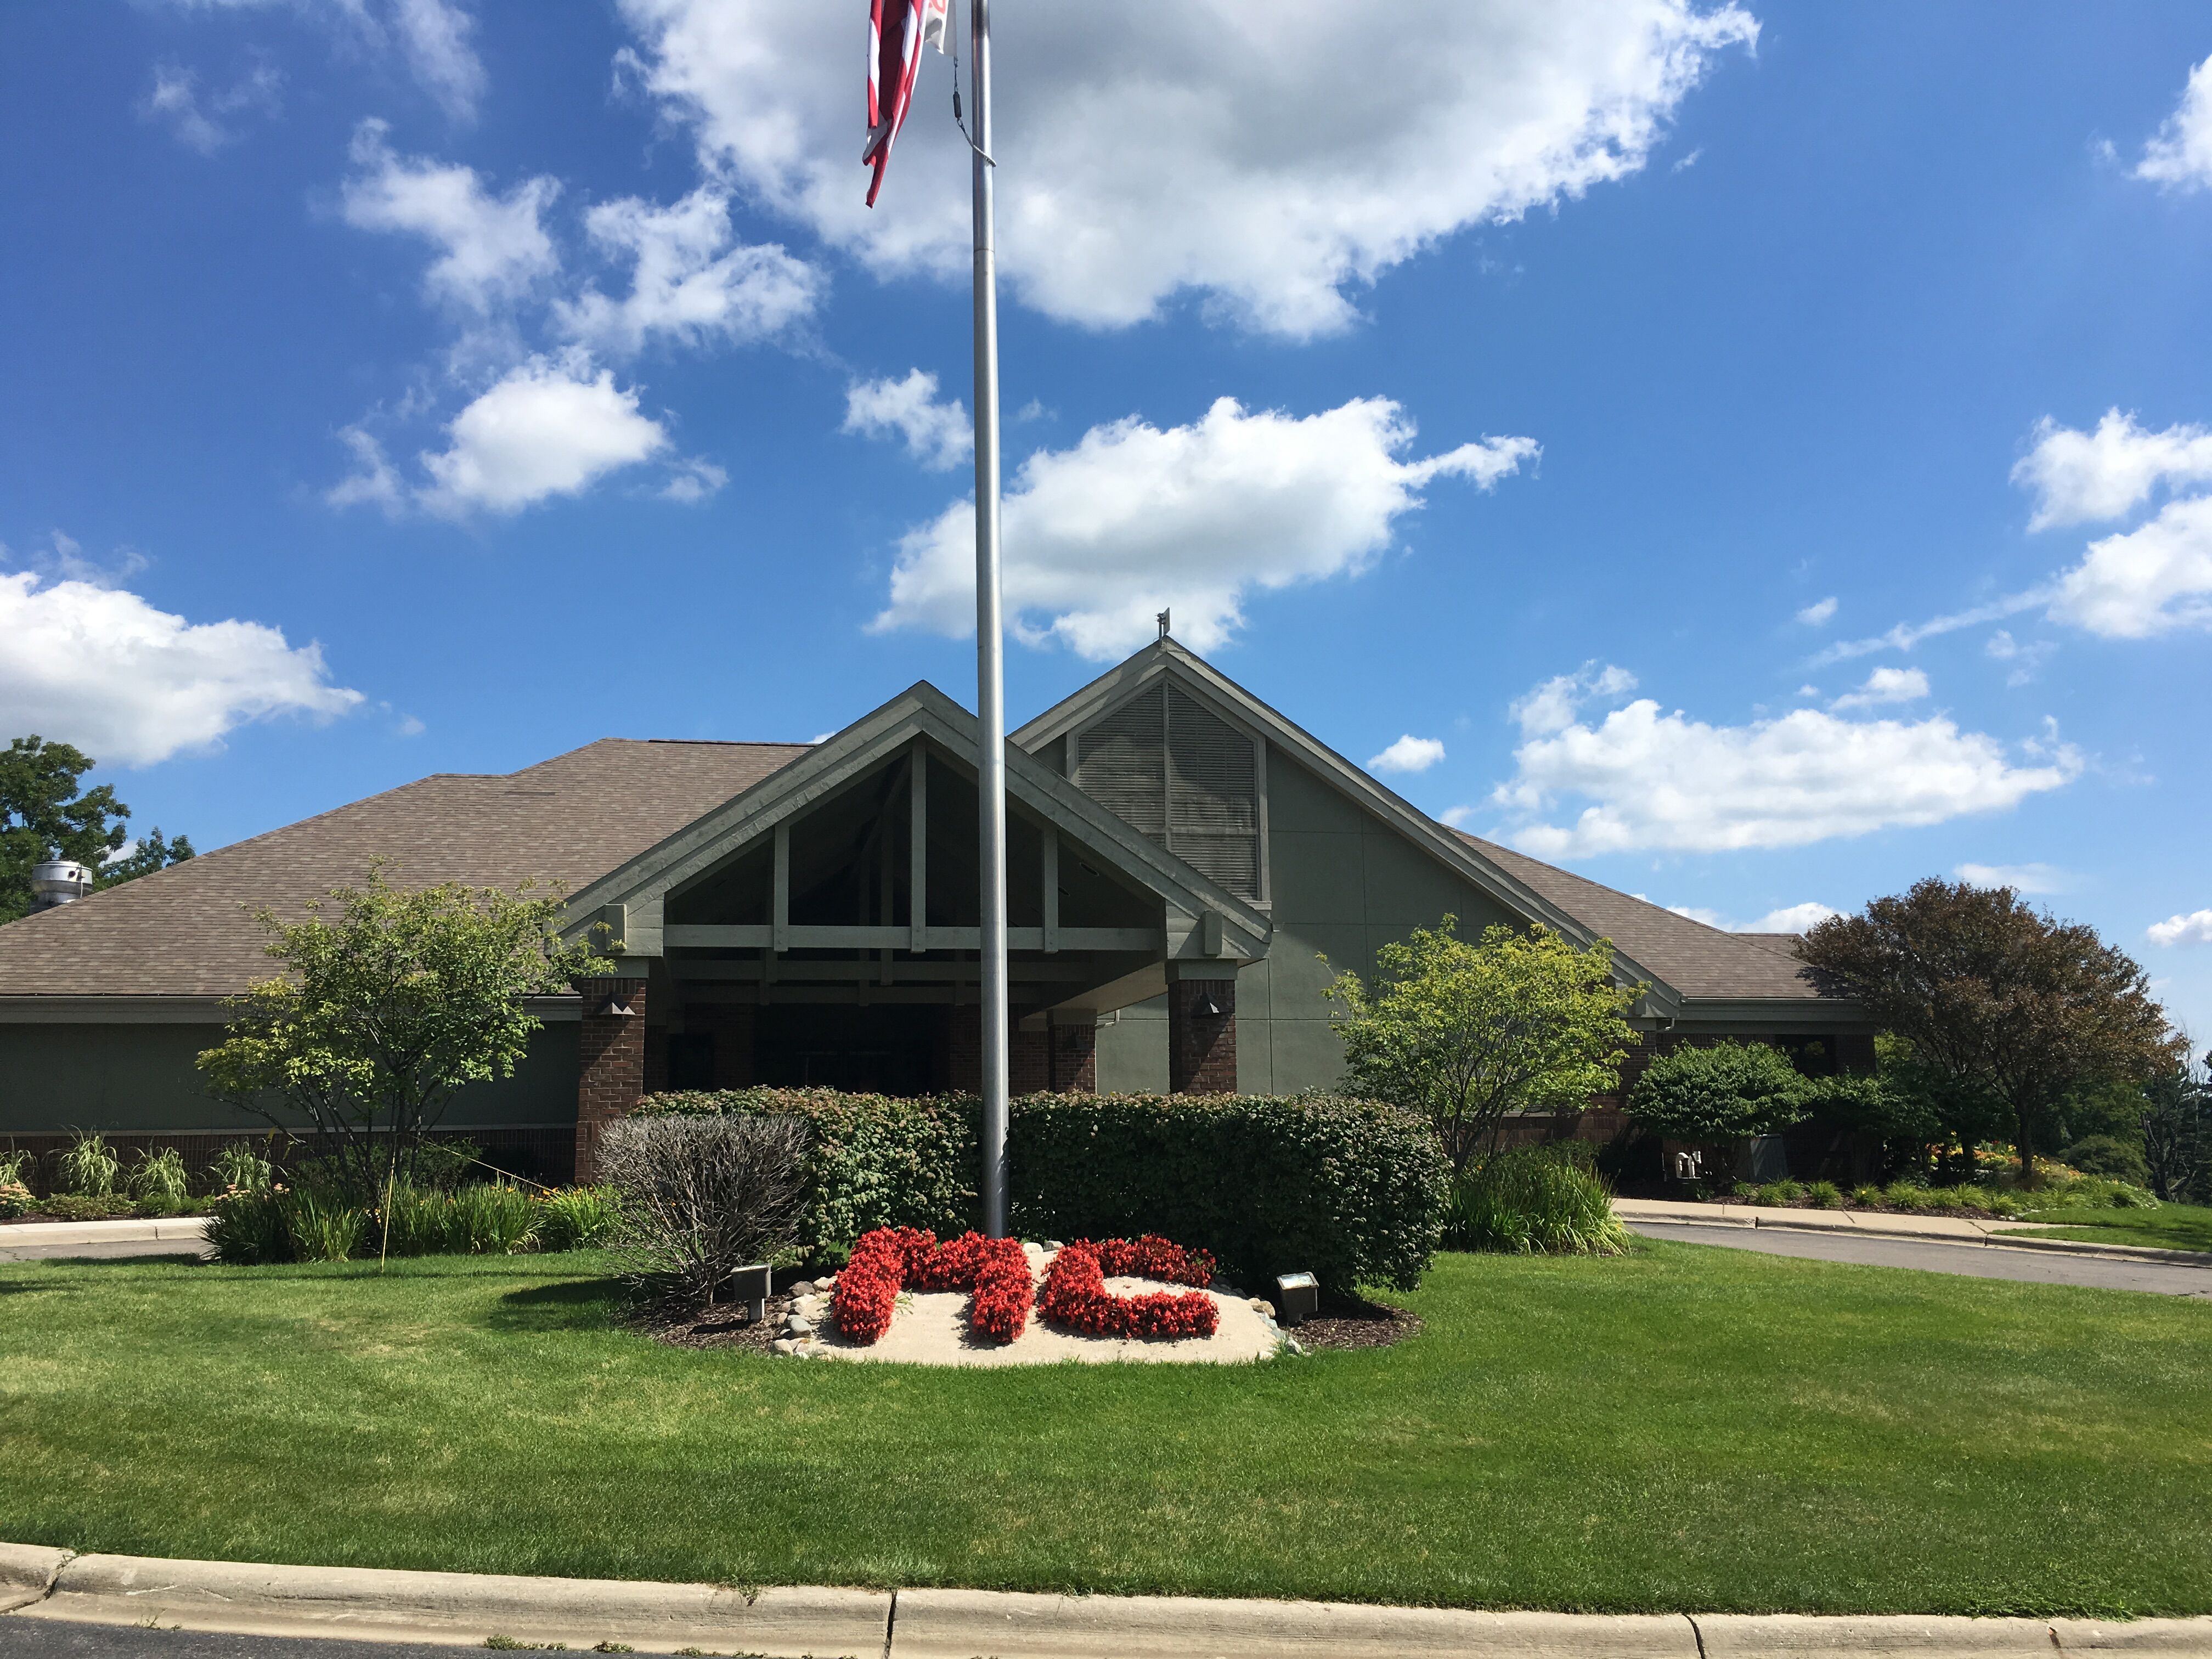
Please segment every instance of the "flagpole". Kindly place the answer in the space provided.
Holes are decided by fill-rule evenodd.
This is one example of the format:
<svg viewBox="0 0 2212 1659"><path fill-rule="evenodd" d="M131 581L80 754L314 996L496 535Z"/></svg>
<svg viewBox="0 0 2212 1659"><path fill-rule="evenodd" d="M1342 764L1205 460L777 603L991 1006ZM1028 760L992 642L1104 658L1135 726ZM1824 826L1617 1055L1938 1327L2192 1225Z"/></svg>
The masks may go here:
<svg viewBox="0 0 2212 1659"><path fill-rule="evenodd" d="M994 1238L1007 1233L1005 1156L1008 1113L1009 1021L1007 968L1004 691L1000 532L1000 484L997 320L988 0L969 0L971 34L972 169L978 723L979 860L981 901L981 1146L984 1232Z"/></svg>

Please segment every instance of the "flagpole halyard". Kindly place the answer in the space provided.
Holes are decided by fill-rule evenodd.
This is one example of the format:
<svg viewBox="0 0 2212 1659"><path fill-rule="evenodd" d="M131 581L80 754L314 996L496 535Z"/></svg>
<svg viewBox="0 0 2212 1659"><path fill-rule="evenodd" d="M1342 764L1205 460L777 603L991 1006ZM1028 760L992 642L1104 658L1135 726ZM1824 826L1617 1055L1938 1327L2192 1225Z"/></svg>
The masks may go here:
<svg viewBox="0 0 2212 1659"><path fill-rule="evenodd" d="M999 379L988 0L970 0L972 137L970 140L974 244L975 423L978 706L979 870L981 893L981 1138L983 1231L994 1238L1007 1233L1005 1152L1008 1118L1009 1060L1003 644L1001 595Z"/></svg>

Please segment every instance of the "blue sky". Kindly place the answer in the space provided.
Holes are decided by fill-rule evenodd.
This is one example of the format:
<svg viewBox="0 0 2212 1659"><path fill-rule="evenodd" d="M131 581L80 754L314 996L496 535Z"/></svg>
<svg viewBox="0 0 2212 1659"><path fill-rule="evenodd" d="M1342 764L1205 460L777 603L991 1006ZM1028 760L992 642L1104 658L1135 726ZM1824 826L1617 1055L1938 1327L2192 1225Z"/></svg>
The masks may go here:
<svg viewBox="0 0 2212 1659"><path fill-rule="evenodd" d="M2002 872L2136 953L2179 1017L2212 1036L2212 884L2203 854L2212 583L2212 18L2202 6L1692 4L1662 0L1404 0L1391 31L1318 0L1250 9L1202 0L1133 27L1112 9L1004 4L998 18L1012 714L1034 713L1140 641L1164 603L1186 642L1356 761L1397 750L1390 781L1423 808L1723 925L1857 906L1924 874ZM0 727L79 742L147 825L215 846L433 771L505 771L602 735L801 738L836 728L919 678L968 701L966 170L934 57L878 210L861 209L863 6L674 0L558 8L441 0L143 0L11 10L1 72Z"/></svg>

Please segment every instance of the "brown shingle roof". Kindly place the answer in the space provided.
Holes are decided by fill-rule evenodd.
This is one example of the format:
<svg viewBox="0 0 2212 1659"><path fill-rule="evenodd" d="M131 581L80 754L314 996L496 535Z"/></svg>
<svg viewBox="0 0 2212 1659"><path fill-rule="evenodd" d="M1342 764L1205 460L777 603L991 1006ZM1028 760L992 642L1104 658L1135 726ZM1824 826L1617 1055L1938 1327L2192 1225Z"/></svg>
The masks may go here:
<svg viewBox="0 0 2212 1659"><path fill-rule="evenodd" d="M1462 831L1455 831L1464 842L1572 917L1611 940L1631 957L1686 997L1814 999L1820 995L1793 953L1796 935L1729 933Z"/></svg>
<svg viewBox="0 0 2212 1659"><path fill-rule="evenodd" d="M391 878L410 887L449 881L512 889L526 878L558 882L572 893L799 757L807 744L667 743L605 738L510 775L437 775L251 839L0 928L0 995L227 996L274 969L262 949L265 936L247 911L265 903L285 914L335 886L360 884L374 856L387 858Z"/></svg>

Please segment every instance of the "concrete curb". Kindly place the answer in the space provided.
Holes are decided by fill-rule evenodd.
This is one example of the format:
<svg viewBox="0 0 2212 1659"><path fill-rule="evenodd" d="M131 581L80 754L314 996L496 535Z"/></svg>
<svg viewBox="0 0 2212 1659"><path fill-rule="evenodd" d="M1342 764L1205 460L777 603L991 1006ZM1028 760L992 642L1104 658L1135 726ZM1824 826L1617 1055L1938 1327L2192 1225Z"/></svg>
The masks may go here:
<svg viewBox="0 0 2212 1659"><path fill-rule="evenodd" d="M64 1549L0 1543L0 1613L42 1601L49 1595L58 1576L74 1553Z"/></svg>
<svg viewBox="0 0 2212 1659"><path fill-rule="evenodd" d="M489 1637L586 1650L603 1642L661 1653L696 1645L785 1659L1769 1659L1797 1655L1914 1656L1914 1659L2040 1659L2074 1651L2212 1659L2212 1618L2114 1622L1925 1616L1583 1615L1211 1598L1083 1596L926 1589L885 1592L805 1586L745 1591L725 1586L242 1564L85 1554L57 1548L0 1544L0 1616L244 1634L482 1645Z"/></svg>
<svg viewBox="0 0 2212 1659"><path fill-rule="evenodd" d="M13 1222L0 1227L0 1247L25 1248L74 1244L179 1241L204 1238L210 1218L205 1216L146 1218L125 1218L83 1222Z"/></svg>
<svg viewBox="0 0 2212 1659"><path fill-rule="evenodd" d="M720 1586L223 1563L86 1554L65 1561L46 1597L12 1616L101 1624L143 1624L236 1633L481 1644L490 1636L587 1649L599 1642L621 1641L650 1651L701 1645L773 1656L882 1654L894 1600L890 1593L835 1588L773 1588L750 1592Z"/></svg>
<svg viewBox="0 0 2212 1659"><path fill-rule="evenodd" d="M1696 1632L1690 1619L1677 1615L1583 1616L1536 1613L1491 1613L1341 1604L1165 1597L1081 1597L944 1589L901 1590L889 1653L900 1659L1389 1659L1491 1654L1524 1659L1699 1659Z"/></svg>

